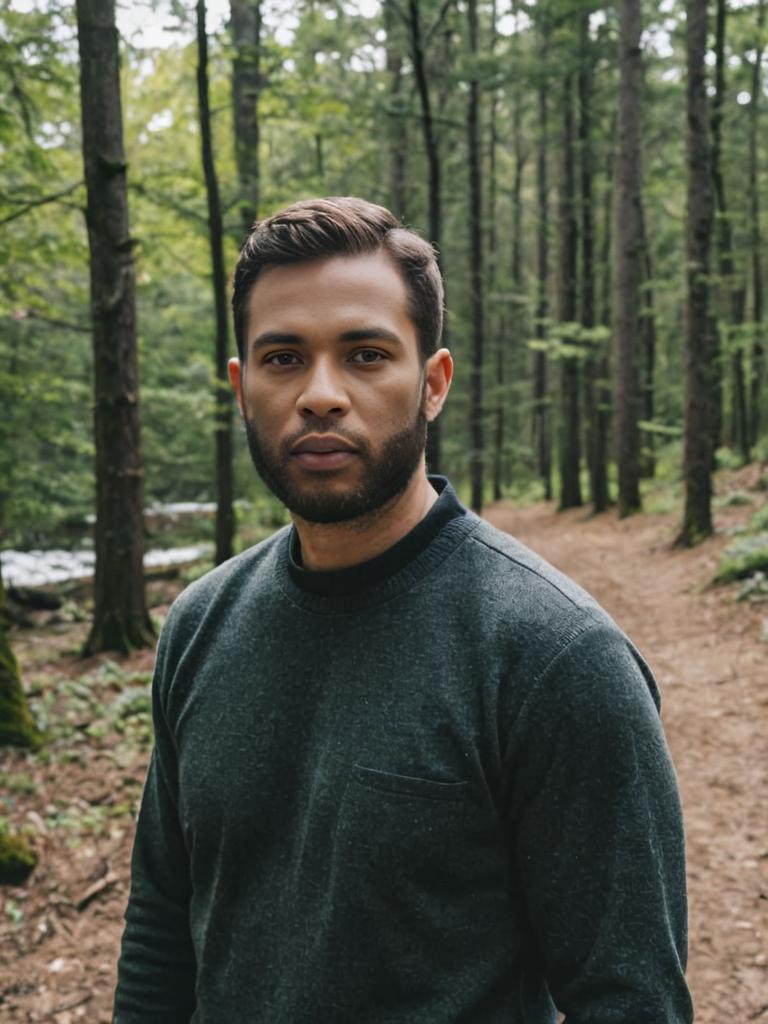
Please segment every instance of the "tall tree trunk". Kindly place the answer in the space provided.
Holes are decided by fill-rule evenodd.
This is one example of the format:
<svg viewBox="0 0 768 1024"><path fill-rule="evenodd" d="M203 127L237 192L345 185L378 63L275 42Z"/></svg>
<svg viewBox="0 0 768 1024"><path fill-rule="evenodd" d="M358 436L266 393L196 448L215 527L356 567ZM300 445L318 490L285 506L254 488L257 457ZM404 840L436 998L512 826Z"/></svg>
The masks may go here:
<svg viewBox="0 0 768 1024"><path fill-rule="evenodd" d="M588 331L595 327L595 286L593 183L592 125L592 68L593 56L589 35L589 16L587 12L580 18L580 64L577 78L579 103L578 136L580 155L581 271L580 321ZM583 384L587 463L589 474L590 499L595 512L603 512L607 504L606 495L600 493L600 472L596 462L598 454L598 427L599 412L597 372L602 352L591 341L588 346L588 357L584 365Z"/></svg>
<svg viewBox="0 0 768 1024"><path fill-rule="evenodd" d="M441 164L437 137L434 126L431 99L422 39L422 30L418 0L409 0L408 24L411 43L411 55L421 110L421 123L428 170L429 240L436 247L438 263L442 271L442 185ZM441 426L439 418L430 423L428 432L426 456L431 473L441 472Z"/></svg>
<svg viewBox="0 0 768 1024"><path fill-rule="evenodd" d="M595 446L593 467L594 479L592 483L593 506L595 513L607 510L610 504L610 494L608 478L608 463L612 406L611 373L609 346L604 345L595 368L596 418L594 442ZM611 263L613 208L613 184L615 161L616 118L614 117L609 134L610 144L605 173L606 179L603 214L603 228L601 250L602 281L601 285L600 324L610 329L612 318L612 267Z"/></svg>
<svg viewBox="0 0 768 1024"><path fill-rule="evenodd" d="M401 108L403 104L403 58L400 49L396 27L396 12L392 0L383 0L383 20L386 37L386 68L388 76L388 107L387 111L389 163L388 174L389 205L395 215L405 221L408 215L407 200L407 169L408 135L406 127L405 111Z"/></svg>
<svg viewBox="0 0 768 1024"><path fill-rule="evenodd" d="M713 396L711 367L712 347L708 306L709 294L708 279L713 213L710 142L708 128L705 62L707 27L707 0L686 0L687 94L687 293L685 339L685 424L684 457L685 505L682 526L676 543L689 547L712 533L711 500L712 435L711 428Z"/></svg>
<svg viewBox="0 0 768 1024"><path fill-rule="evenodd" d="M152 643L154 632L147 608L143 564L143 469L141 457L135 299L135 275L129 227L120 93L118 39L114 0L77 0L82 129L86 187L95 386L96 497L94 619L85 647L89 653L105 650L129 651Z"/></svg>
<svg viewBox="0 0 768 1024"><path fill-rule="evenodd" d="M655 411L656 328L653 285L653 265L645 223L644 207L641 196L640 203L640 219L642 238L644 276L641 299L640 337L643 356L642 395L642 417L648 424L653 422ZM654 433L648 430L644 447L641 451L641 478L654 478L656 465L654 446Z"/></svg>
<svg viewBox="0 0 768 1024"><path fill-rule="evenodd" d="M228 356L228 320L225 267L223 253L223 227L218 186L213 157L208 80L208 49L206 27L206 6L204 0L198 0L196 9L197 17L197 46L198 52L197 83L203 165L206 185L216 327L215 358L216 389L215 394L215 444L217 503L215 556L217 564L231 557L233 550L234 521L232 451L232 407L227 368Z"/></svg>
<svg viewBox="0 0 768 1024"><path fill-rule="evenodd" d="M732 383L732 442L740 451L745 462L749 460L750 450L746 387L742 351L737 335L744 318L746 297L744 284L735 280L732 231L728 213L724 177L721 164L723 107L725 96L725 60L726 0L717 0L716 12L715 71L715 92L712 104L712 174L717 215L715 236L721 288L727 297L726 317L730 327Z"/></svg>
<svg viewBox="0 0 768 1024"><path fill-rule="evenodd" d="M504 351L507 329L504 312L498 304L488 313L492 345L496 355L496 378L493 391L493 416L492 493L494 502L502 499L503 493L502 482L504 439L504 409L506 402L506 394L503 386L504 376ZM491 92L489 127L488 215L489 230L488 235L488 271L489 290L492 295L497 292L499 280L498 263L497 192L497 150L499 141L498 128L498 90L494 87ZM497 2L493 0L491 7L491 57L495 60L497 41Z"/></svg>
<svg viewBox="0 0 768 1024"><path fill-rule="evenodd" d="M759 42L752 70L751 97L749 108L749 136L748 183L751 235L752 318L754 333L751 355L750 403L750 441L752 446L757 443L761 425L760 409L764 374L763 319L764 312L762 256L762 239L760 225L760 197L758 186L759 100L761 96L763 45L763 36L765 29L765 0L759 0L757 25Z"/></svg>
<svg viewBox="0 0 768 1024"><path fill-rule="evenodd" d="M640 464L638 417L638 354L639 282L643 251L641 211L641 178L640 99L642 76L640 45L641 25L639 0L621 0L619 53L620 69L617 166L615 185L615 237L613 320L615 385L615 431L618 479L618 511L622 518L640 509L641 502L639 486Z"/></svg>
<svg viewBox="0 0 768 1024"><path fill-rule="evenodd" d="M230 0L231 28L234 51L232 78L235 153L240 197L239 208L243 232L247 236L258 216L260 197L260 165L259 144L260 136L259 103L261 87L261 0Z"/></svg>
<svg viewBox="0 0 768 1024"><path fill-rule="evenodd" d="M477 0L467 0L469 52L472 63L467 112L467 138L469 161L470 308L472 324L472 359L470 379L470 429L471 443L470 458L471 500L472 508L479 513L483 503L484 425L483 386L484 338L483 268L482 249L482 194L479 116L480 87L477 75L478 33Z"/></svg>
<svg viewBox="0 0 768 1024"><path fill-rule="evenodd" d="M573 77L569 74L564 81L563 95L562 178L559 215L560 229L558 307L558 318L561 323L574 324L577 315L576 302L578 249L578 229L576 217L573 101L572 97ZM559 457L561 485L560 509L582 506L580 478L581 433L579 383L580 378L579 363L575 356L564 354L561 358ZM567 335L564 339L566 346L573 347L576 341Z"/></svg>
<svg viewBox="0 0 768 1024"><path fill-rule="evenodd" d="M539 344L534 354L533 434L538 472L544 486L545 500L552 501L551 442L551 423L546 345L547 331L545 322L549 314L549 296L548 291L549 269L548 136L548 95L547 78L542 73L538 87L539 133L537 164L537 201L538 213L537 236L537 292L535 333ZM547 53L549 41L548 35L545 31L542 41L542 55Z"/></svg>

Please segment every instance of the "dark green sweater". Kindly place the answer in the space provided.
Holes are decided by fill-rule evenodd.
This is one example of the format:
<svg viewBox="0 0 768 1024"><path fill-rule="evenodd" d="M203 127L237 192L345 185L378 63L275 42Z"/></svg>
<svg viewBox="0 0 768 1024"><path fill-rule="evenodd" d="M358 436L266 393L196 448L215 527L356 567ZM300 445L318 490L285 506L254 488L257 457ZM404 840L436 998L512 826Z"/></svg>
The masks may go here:
<svg viewBox="0 0 768 1024"><path fill-rule="evenodd" d="M300 568L295 532L289 528L216 569L184 592L171 611L160 641L154 686L155 746L139 816L116 999L116 1024L552 1024L555 1002L570 1024L688 1024L693 1017L685 980L686 916L683 837L676 783L661 727L655 683L638 652L588 595L523 546L464 509L443 480L441 496L426 519L398 544L364 567L316 574Z"/></svg>

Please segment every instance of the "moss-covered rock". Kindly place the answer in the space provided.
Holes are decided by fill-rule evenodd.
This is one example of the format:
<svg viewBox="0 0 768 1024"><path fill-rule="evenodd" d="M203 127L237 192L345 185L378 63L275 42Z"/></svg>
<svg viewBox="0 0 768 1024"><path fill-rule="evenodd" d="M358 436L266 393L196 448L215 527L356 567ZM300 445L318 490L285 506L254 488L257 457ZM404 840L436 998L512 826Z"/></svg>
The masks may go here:
<svg viewBox="0 0 768 1024"><path fill-rule="evenodd" d="M0 828L0 885L20 885L27 879L37 864L37 856L23 836L13 834L5 828Z"/></svg>
<svg viewBox="0 0 768 1024"><path fill-rule="evenodd" d="M18 664L10 644L8 621L5 611L5 594L0 576L0 746L34 747L39 745L42 738L30 713L19 675Z"/></svg>

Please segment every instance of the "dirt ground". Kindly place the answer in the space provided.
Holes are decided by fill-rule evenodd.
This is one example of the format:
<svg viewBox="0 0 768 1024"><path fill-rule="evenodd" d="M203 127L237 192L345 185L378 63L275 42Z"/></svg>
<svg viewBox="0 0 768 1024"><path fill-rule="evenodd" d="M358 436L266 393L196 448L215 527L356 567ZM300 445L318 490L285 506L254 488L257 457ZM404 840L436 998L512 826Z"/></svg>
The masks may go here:
<svg viewBox="0 0 768 1024"><path fill-rule="evenodd" d="M768 682L768 605L735 603L733 588L708 587L727 537L722 532L695 550L672 550L675 515L638 516L620 523L613 512L594 518L580 510L558 515L548 504L518 509L504 502L489 509L486 516L496 525L515 534L592 592L636 642L655 670L662 693L664 723L680 780L687 827L690 912L690 980L699 1024L768 1022ZM0 889L0 1020L6 1024L35 1023L109 1022L116 960L127 893L133 813L137 805L150 742L146 689L153 656L147 652L128 659L80 659L75 652L86 626L64 622L16 632L14 642L37 715L48 720L51 740L41 755L4 751L0 757L0 813L30 833L41 861L26 886ZM746 519L753 509L729 508L718 514L719 531ZM153 584L154 611L162 615L175 589L168 584Z"/></svg>

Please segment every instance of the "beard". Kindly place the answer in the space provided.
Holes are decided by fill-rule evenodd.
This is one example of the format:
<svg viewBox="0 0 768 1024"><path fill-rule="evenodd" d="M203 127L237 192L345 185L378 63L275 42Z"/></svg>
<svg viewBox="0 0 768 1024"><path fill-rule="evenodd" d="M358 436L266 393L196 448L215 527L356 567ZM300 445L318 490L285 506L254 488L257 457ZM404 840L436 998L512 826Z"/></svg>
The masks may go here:
<svg viewBox="0 0 768 1024"><path fill-rule="evenodd" d="M348 522L372 516L405 490L420 462L426 443L427 419L420 407L414 420L404 428L386 438L376 452L364 437L341 428L337 423L315 417L308 420L302 429L275 446L270 445L260 433L252 420L244 417L245 429L251 458L257 472L266 485L291 513L308 522L327 524ZM358 483L343 491L336 491L326 471L304 482L296 478L296 469L291 449L306 435L327 432L342 437L356 448L355 458L362 461L363 473Z"/></svg>

